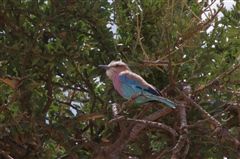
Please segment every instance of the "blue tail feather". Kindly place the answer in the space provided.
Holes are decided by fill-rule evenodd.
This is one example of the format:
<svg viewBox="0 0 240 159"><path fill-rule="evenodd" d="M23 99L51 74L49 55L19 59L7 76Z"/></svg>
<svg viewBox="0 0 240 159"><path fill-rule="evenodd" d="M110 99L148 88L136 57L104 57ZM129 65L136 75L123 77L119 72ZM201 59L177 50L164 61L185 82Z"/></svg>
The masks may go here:
<svg viewBox="0 0 240 159"><path fill-rule="evenodd" d="M173 102L172 101L160 96L150 95L149 94L147 95L144 94L144 95L137 98L136 101L138 103L146 102L155 101L161 102L173 108L174 109L176 108L176 104Z"/></svg>
<svg viewBox="0 0 240 159"><path fill-rule="evenodd" d="M166 104L167 105L175 109L176 107L175 103L167 99L162 99L162 97L156 97L154 98L161 102Z"/></svg>

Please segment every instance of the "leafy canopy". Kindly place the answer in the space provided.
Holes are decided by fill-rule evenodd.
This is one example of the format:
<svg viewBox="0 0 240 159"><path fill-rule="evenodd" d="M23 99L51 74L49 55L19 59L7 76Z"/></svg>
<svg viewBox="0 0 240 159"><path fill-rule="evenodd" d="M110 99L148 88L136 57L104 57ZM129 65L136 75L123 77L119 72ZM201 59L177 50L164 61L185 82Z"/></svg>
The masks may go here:
<svg viewBox="0 0 240 159"><path fill-rule="evenodd" d="M75 0L62 1L50 0L29 1L25 0L3 0L0 4L0 119L0 156L7 158L131 158L237 158L240 154L239 122L240 110L239 104L240 76L240 30L239 15L240 5L238 1L229 12L221 6L214 10L211 7L212 3L191 1L173 0L154 0L142 1L116 0L111 2L104 0L91 0L87 1ZM158 103L137 104L125 101L118 95L102 70L97 66L117 59L121 59L128 64L131 69L142 76L150 83L161 89L163 94L179 105L175 111ZM223 14L223 18L217 18L219 11ZM111 31L116 28L116 32Z"/></svg>

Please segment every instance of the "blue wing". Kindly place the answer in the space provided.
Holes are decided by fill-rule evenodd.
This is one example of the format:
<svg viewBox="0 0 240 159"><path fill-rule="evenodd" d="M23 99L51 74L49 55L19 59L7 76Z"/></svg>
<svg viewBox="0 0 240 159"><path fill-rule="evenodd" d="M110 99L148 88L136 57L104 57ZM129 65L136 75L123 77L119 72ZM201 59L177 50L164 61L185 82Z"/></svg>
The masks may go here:
<svg viewBox="0 0 240 159"><path fill-rule="evenodd" d="M142 93L146 96L141 96L136 99L135 101L138 103L142 103L152 101L157 101L162 102L173 108L177 107L176 106L175 103L167 99L162 97L160 92L159 92L149 85L147 88L144 88L141 84L141 82L133 78L131 78L131 79L126 76L120 76L120 81L122 82L121 89L123 94L126 99L128 99L135 93L139 94Z"/></svg>
<svg viewBox="0 0 240 159"><path fill-rule="evenodd" d="M127 85L131 86L136 92L134 93L141 93L141 92L154 95L159 96L161 96L160 92L159 92L150 86L146 87L148 88L143 88L143 87L140 83L140 82L135 79L130 79L126 76L120 76L120 81Z"/></svg>

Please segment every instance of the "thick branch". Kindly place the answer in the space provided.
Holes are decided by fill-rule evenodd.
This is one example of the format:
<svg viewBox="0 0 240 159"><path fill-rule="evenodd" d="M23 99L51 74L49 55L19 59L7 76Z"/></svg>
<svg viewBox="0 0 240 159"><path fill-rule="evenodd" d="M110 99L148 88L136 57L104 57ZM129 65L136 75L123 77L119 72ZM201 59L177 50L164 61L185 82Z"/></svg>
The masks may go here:
<svg viewBox="0 0 240 159"><path fill-rule="evenodd" d="M53 100L52 95L52 83L51 85L52 81L52 72L49 68L48 73L48 74L46 82L46 88L48 92L47 95L48 99L46 104L43 110L42 111L43 114L45 114L48 110L50 106L51 105Z"/></svg>
<svg viewBox="0 0 240 159"><path fill-rule="evenodd" d="M125 136L122 135L118 140L114 143L106 150L106 154L109 154L109 157L111 154L115 154L114 156L124 148L126 144L133 140L138 136L139 132L147 126L148 125L144 124L140 123L142 124L137 124L132 128L130 125L130 131L128 128L128 134ZM174 110L173 109L169 107L166 107L152 114L144 119L144 120L148 121L152 121L157 119L170 113Z"/></svg>
<svg viewBox="0 0 240 159"><path fill-rule="evenodd" d="M146 126L156 127L167 131L171 133L173 137L174 135L174 137L178 136L178 134L174 129L169 126L166 125L162 123L150 121L144 120L133 119L127 118L127 121L139 123L144 124Z"/></svg>
<svg viewBox="0 0 240 159"><path fill-rule="evenodd" d="M187 135L188 134L187 123L186 110L183 104L179 104L178 106L179 110L180 122L180 128L181 134L177 143L173 149L172 148L173 153L171 158L173 159L177 157L179 152L183 147L186 142L186 147L183 155L185 159L186 154L187 155L189 148L189 141Z"/></svg>

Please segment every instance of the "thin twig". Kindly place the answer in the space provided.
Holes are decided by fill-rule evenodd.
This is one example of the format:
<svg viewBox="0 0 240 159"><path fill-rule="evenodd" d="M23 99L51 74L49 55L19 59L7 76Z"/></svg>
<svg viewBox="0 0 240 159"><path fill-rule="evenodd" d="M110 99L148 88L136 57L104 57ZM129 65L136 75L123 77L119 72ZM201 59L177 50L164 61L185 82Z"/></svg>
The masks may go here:
<svg viewBox="0 0 240 159"><path fill-rule="evenodd" d="M193 92L193 94L197 94L202 91L209 88L213 87L217 85L219 85L220 78L221 79L223 79L234 72L240 68L240 64L236 66L232 66L229 70L225 72L221 75L218 75L215 79L211 81L206 85L203 87L201 87Z"/></svg>
<svg viewBox="0 0 240 159"><path fill-rule="evenodd" d="M187 4L186 2L183 2L184 4L188 9L194 16L194 17L200 21L202 20L200 19L199 16L196 15Z"/></svg>
<svg viewBox="0 0 240 159"><path fill-rule="evenodd" d="M195 107L202 112L202 113L205 117L205 118L209 119L210 122L214 124L216 128L214 132L211 134L213 135L217 133L221 132L222 126L220 122L218 121L206 111L201 107L194 101L181 91L176 87L174 88L176 92L177 92L182 96L186 99L185 100L189 102Z"/></svg>
<svg viewBox="0 0 240 159"><path fill-rule="evenodd" d="M169 37L168 30L166 27L164 27L165 31L168 36L167 37L167 49L166 47L168 55L168 59L169 63L168 64L168 73L170 84L170 85L174 85L174 81L172 71L171 55L170 45L170 41Z"/></svg>
<svg viewBox="0 0 240 159"><path fill-rule="evenodd" d="M0 154L1 154L7 159L15 159L8 155L8 152L6 152L0 149Z"/></svg>
<svg viewBox="0 0 240 159"><path fill-rule="evenodd" d="M219 8L218 8L217 12L213 15L212 15L211 19L208 19L208 21L202 24L201 24L194 29L194 30L183 37L177 42L176 42L174 46L178 47L182 47L181 46L184 42L185 41L191 38L194 34L208 25L212 22L219 12L223 9L223 5Z"/></svg>
<svg viewBox="0 0 240 159"><path fill-rule="evenodd" d="M6 104L3 104L0 108L0 112L6 109L6 108L17 100L19 94L18 90L20 85L24 82L21 82L30 75L25 76L20 78L18 77L12 77L12 80L16 81L14 82L13 93L11 100Z"/></svg>
<svg viewBox="0 0 240 159"><path fill-rule="evenodd" d="M232 94L236 94L234 95L240 94L240 92L235 91L231 90L226 90L218 86L214 85L213 88L215 88L215 89L220 91L221 92Z"/></svg>
<svg viewBox="0 0 240 159"><path fill-rule="evenodd" d="M169 62L168 60L160 60L160 59L155 61L143 60L139 58L137 59L142 62L146 65L149 66L147 65L156 66L168 66ZM195 55L194 57L186 61L181 62L179 63L175 63L171 65L173 66L179 66L185 63L187 63L193 61L197 58ZM173 53L172 51L171 54ZM178 48L177 50L179 50Z"/></svg>
<svg viewBox="0 0 240 159"><path fill-rule="evenodd" d="M146 59L150 59L149 58L146 52L145 51L145 50L141 41L141 34L142 22L142 18L143 20L142 16L141 16L141 20L139 25L139 15L141 15L141 14L142 13L138 13L138 1L136 1L136 10L137 14L136 12L137 22L137 41L140 41L139 42L139 43L143 52L143 54L144 54ZM136 41L136 46L137 44L137 43Z"/></svg>

